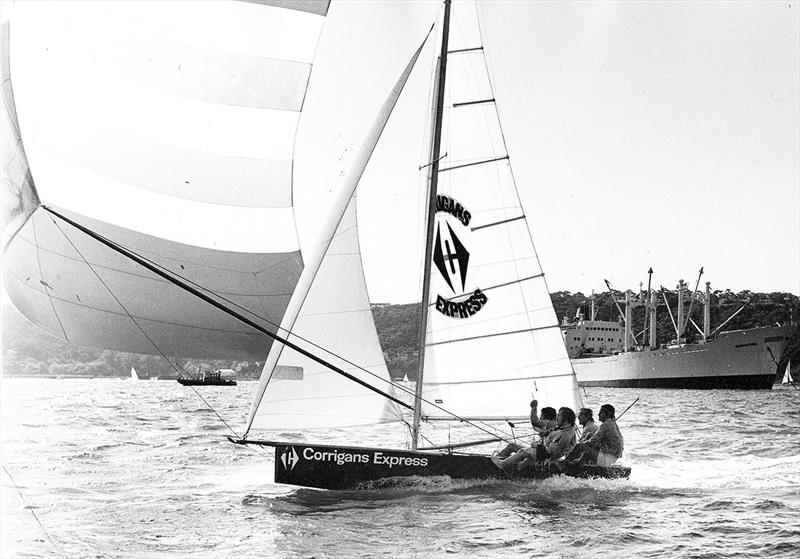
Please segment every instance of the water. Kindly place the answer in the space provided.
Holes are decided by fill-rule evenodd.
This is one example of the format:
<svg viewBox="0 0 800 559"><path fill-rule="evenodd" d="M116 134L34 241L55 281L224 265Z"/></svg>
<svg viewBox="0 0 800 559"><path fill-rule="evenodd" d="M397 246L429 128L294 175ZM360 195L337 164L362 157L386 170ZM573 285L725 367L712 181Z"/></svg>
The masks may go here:
<svg viewBox="0 0 800 559"><path fill-rule="evenodd" d="M2 383L2 513L0 548L1 557L300 557L654 557L797 557L800 545L800 392L788 386L770 391L696 391L588 388L585 399L592 408L609 401L620 411L638 396L640 400L619 422L626 441L625 462L634 469L630 480L580 480L560 477L541 481L464 482L441 478L421 480L390 490L333 492L272 485L273 458L267 451L229 444L224 436L230 432L191 390L172 381L132 381L125 379L4 379ZM198 390L234 429L241 430L255 383L242 381L237 387L203 387Z"/></svg>

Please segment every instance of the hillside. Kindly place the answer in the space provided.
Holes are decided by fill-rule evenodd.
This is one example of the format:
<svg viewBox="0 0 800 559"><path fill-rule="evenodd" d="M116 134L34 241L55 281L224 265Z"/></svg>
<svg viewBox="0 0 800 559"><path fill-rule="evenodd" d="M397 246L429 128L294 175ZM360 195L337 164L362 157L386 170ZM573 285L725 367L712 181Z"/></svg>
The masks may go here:
<svg viewBox="0 0 800 559"><path fill-rule="evenodd" d="M72 346L39 330L22 317L10 304L4 303L2 310L3 375L16 376L128 376L133 365L142 377L176 378L178 373L160 356L133 354L87 347ZM418 348L418 304L413 304L375 306L373 310L375 323L390 373L395 378L415 378ZM727 291L713 293L712 328L722 323L749 299L749 304L725 326L725 331L789 322L791 313L800 309L800 297L787 293L755 293L748 291L736 293ZM240 378L257 378L264 363L245 361L232 363L223 361L178 359L174 361L179 370L190 372L226 367L238 370ZM574 317L578 309L588 316L590 307L589 297L583 294L562 291L551 294L557 317ZM609 292L595 295L598 320L614 320L619 316ZM674 330L665 306L659 307L659 343L665 343L674 338ZM702 307L696 305L691 314L696 323L702 324ZM640 325L643 319L643 308L634 312L634 325ZM795 353L800 352L800 341L796 335L792 345Z"/></svg>

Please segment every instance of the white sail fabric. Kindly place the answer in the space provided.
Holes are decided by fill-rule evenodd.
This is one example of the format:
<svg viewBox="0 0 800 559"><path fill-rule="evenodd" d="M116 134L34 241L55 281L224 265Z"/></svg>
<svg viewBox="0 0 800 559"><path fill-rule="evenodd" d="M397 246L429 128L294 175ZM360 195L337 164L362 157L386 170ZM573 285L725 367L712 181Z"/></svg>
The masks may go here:
<svg viewBox="0 0 800 559"><path fill-rule="evenodd" d="M23 145L17 117L10 71L9 55L10 21L2 21L0 52L2 69L2 103L0 110L2 143L1 148L3 181L0 196L2 203L2 227L3 233L2 246L5 247L38 207L39 202Z"/></svg>
<svg viewBox="0 0 800 559"><path fill-rule="evenodd" d="M281 323L280 333L287 336L288 340L384 393L392 394L392 387L375 328L363 272L355 211L355 190L401 93L427 41L428 33L394 84L360 146L331 203L328 214L320 228L318 238L310 249L307 263ZM333 370L277 343L271 349L253 400L245 435L252 429L316 428L375 423L397 420L401 417L395 403Z"/></svg>
<svg viewBox="0 0 800 559"><path fill-rule="evenodd" d="M373 321L362 269L354 197L346 211L318 271L288 340L309 351L357 378L385 392L391 392L390 379ZM274 370L264 371L271 376L266 390L255 409L251 427L255 429L304 429L338 427L398 420L401 416L393 402L289 348L284 348Z"/></svg>
<svg viewBox="0 0 800 559"><path fill-rule="evenodd" d="M474 8L460 4L453 11L446 81L446 93L441 152L447 156L441 161L438 178L439 205L434 224L434 248L426 340L422 416L429 419L450 418L443 410L468 419L501 419L524 416L533 395L542 406L569 407L576 411L581 402L576 379L566 352L544 278L516 190L486 70Z"/></svg>
<svg viewBox="0 0 800 559"><path fill-rule="evenodd" d="M40 199L84 225L225 298L272 323L279 323L302 268L292 204L292 172L294 143L316 47L329 1L263 2L36 2L15 4L9 50L19 127ZM14 304L30 319L50 333L76 343L153 354L156 346L167 355L263 360L271 341L124 259L39 210L12 241L5 256L5 285Z"/></svg>

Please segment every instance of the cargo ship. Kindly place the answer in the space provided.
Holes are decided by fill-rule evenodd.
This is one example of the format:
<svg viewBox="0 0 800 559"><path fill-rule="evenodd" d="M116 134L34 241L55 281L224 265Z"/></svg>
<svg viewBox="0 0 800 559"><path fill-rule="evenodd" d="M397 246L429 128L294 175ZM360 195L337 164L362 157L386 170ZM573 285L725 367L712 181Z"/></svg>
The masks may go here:
<svg viewBox="0 0 800 559"><path fill-rule="evenodd" d="M677 288L678 305L675 317L667 304L676 335L671 344L657 344L656 326L657 292L649 290L636 296L629 289L623 299L615 301L621 317L618 321L595 320L594 300L589 321L579 314L573 322L562 321L562 334L580 386L652 388L725 389L771 389L775 380L777 366L795 327L789 324L728 331L721 330L744 306L712 332L710 325L710 282L706 283L705 293L688 293L687 284L681 280ZM640 335L642 342L649 336L648 343L639 343L632 330L632 310L637 306L644 306L646 310L645 326ZM703 327L698 326L689 316L695 300L704 306ZM697 341L686 342L685 329L690 323L698 331ZM689 314L683 313L687 294L690 301Z"/></svg>

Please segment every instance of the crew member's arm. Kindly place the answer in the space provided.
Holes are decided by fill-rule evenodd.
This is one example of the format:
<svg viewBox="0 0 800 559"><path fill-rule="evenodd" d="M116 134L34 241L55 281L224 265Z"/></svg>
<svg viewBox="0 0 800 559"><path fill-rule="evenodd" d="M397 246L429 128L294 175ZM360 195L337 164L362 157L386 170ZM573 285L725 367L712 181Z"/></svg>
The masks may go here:
<svg viewBox="0 0 800 559"><path fill-rule="evenodd" d="M539 434L546 434L545 424L538 416L538 404L537 400L533 399L530 404L531 409L530 420L532 426L535 432Z"/></svg>
<svg viewBox="0 0 800 559"><path fill-rule="evenodd" d="M602 441L607 435L609 428L605 422L600 424L600 425L596 432L586 441L583 443L593 448L599 449Z"/></svg>

